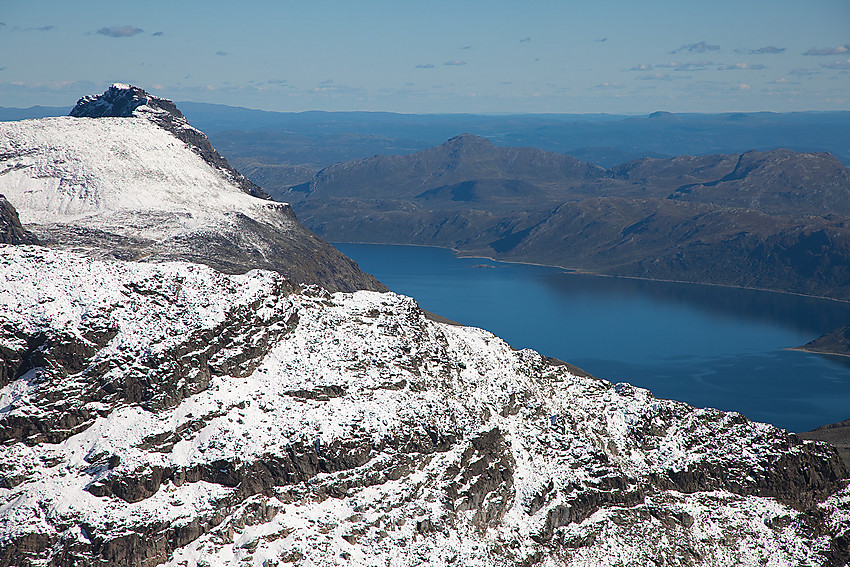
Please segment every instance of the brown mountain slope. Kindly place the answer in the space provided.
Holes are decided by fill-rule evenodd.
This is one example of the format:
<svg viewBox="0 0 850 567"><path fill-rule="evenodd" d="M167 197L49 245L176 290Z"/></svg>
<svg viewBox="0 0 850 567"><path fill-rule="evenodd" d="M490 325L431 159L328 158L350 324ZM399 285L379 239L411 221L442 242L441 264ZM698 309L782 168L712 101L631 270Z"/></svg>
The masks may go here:
<svg viewBox="0 0 850 567"><path fill-rule="evenodd" d="M480 138L465 135L424 152L400 157L377 157L326 168L309 183L293 188L287 196L304 223L328 240L422 244L452 247L466 253L556 265L607 274L751 287L850 299L850 234L846 223L850 212L850 174L832 155L779 150L741 154L637 160L605 171L572 158L535 150L496 148Z"/></svg>
<svg viewBox="0 0 850 567"><path fill-rule="evenodd" d="M355 195L361 197L381 199L412 199L430 190L459 184L473 180L517 180L543 188L555 184L559 188L609 176L604 169L569 156L530 148L498 148L482 137L465 134L451 139L442 145L409 155L399 156L380 156L334 165L320 171L311 182L294 187L293 191L306 193L309 199L323 199Z"/></svg>

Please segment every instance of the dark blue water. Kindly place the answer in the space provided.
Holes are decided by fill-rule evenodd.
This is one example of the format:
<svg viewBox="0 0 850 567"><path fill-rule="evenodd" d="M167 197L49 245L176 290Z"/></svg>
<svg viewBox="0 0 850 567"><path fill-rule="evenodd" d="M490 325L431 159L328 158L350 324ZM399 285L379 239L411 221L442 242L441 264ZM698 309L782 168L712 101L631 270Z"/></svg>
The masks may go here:
<svg viewBox="0 0 850 567"><path fill-rule="evenodd" d="M488 329L518 348L528 347L569 362L599 377L616 382L625 381L651 390L656 396L681 400L697 406L737 411L754 420L766 421L795 432L850 418L850 358L828 357L783 349L803 344L833 329L850 324L850 304L783 294L710 286L647 281L574 274L560 269L457 257L449 250L422 247L350 244L335 245L396 292L415 297L421 307L462 323Z"/></svg>

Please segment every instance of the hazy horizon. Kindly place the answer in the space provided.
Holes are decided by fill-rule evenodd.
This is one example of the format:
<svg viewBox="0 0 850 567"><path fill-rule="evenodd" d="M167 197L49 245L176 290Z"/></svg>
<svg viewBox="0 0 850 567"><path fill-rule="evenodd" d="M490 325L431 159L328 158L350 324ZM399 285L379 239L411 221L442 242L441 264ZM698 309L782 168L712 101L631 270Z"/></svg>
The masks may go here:
<svg viewBox="0 0 850 567"><path fill-rule="evenodd" d="M642 115L661 110L679 113L845 110L850 108L850 3L843 0L753 0L745 3L722 0L710 4L672 3L660 0L592 2L506 1L412 4L372 0L356 3L333 1L302 3L254 2L238 7L226 2L148 2L143 5L100 2L77 3L10 0L0 15L0 107L71 106L80 96L103 92L113 81L134 84L157 96L271 111L382 111L413 114L589 114Z"/></svg>

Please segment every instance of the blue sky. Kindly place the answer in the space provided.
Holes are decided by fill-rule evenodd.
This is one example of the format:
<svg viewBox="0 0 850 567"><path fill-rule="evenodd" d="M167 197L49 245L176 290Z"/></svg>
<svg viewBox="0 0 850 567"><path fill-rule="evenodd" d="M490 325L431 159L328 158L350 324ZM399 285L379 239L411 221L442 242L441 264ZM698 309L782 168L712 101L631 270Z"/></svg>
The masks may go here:
<svg viewBox="0 0 850 567"><path fill-rule="evenodd" d="M112 82L132 83L163 97L282 111L323 110L376 110L415 113L462 112L497 113L536 113L541 112L643 114L657 110L684 112L829 110L850 110L850 0L715 0L477 1L284 1L205 2L148 0L141 2L42 0L1 0L0 5L0 107L70 106L82 95L102 92Z"/></svg>

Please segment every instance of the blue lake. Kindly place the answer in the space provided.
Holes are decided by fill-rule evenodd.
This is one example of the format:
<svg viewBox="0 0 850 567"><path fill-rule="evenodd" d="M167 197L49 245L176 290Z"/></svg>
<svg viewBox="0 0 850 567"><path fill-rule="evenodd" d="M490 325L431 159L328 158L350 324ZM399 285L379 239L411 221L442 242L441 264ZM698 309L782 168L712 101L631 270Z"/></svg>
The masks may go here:
<svg viewBox="0 0 850 567"><path fill-rule="evenodd" d="M334 245L396 292L414 297L421 307L464 324L486 328L517 348L530 348L577 365L591 374L615 382L625 381L652 391L656 396L684 401L696 406L738 411L753 420L764 421L798 432L850 418L850 358L822 356L784 349L798 346L836 328L850 324L850 304L778 293L712 286L649 281L575 274L558 268L502 263L480 258L458 258L449 250L423 247L356 244Z"/></svg>

